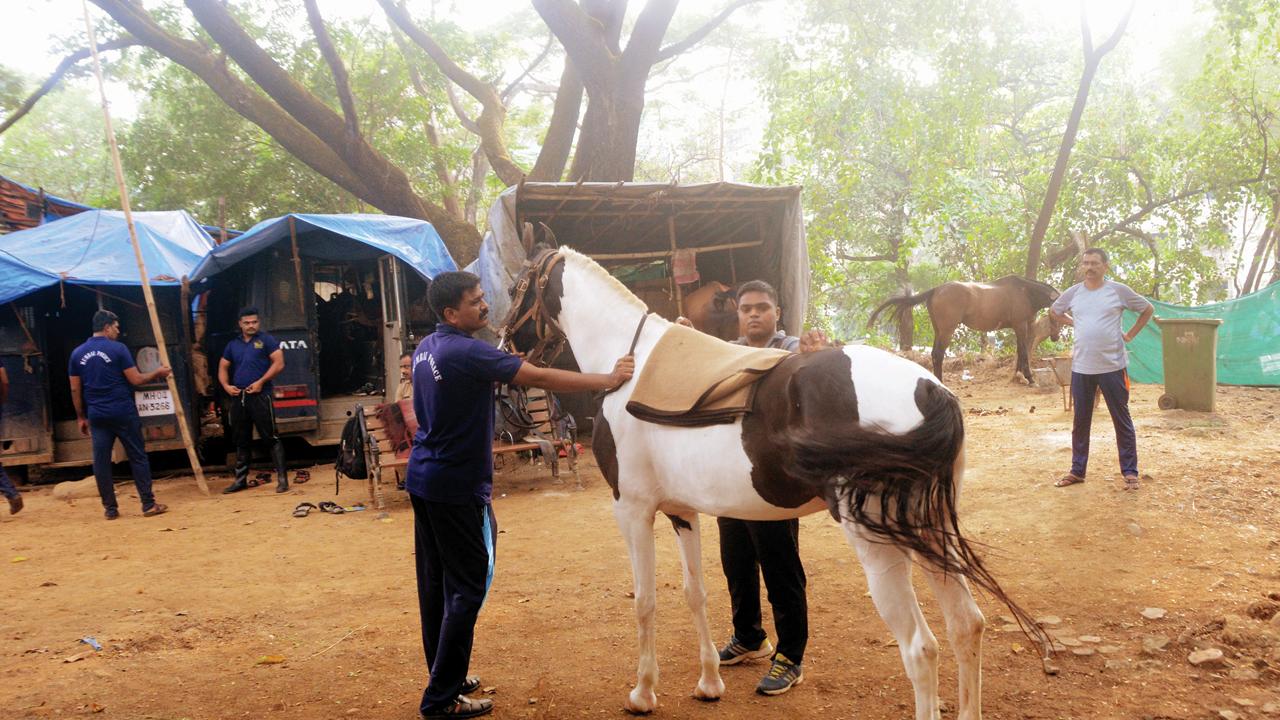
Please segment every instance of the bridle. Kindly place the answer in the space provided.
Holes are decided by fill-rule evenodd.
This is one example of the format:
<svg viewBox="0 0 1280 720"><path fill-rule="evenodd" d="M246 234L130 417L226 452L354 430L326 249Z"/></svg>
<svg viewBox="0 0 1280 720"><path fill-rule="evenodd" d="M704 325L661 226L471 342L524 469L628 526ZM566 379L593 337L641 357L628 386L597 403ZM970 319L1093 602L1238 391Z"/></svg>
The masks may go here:
<svg viewBox="0 0 1280 720"><path fill-rule="evenodd" d="M529 321L533 321L538 342L524 355L527 362L548 367L564 349L566 337L549 313L545 301L546 286L555 267L563 263L565 257L556 249L544 249L530 261L514 289L510 309L499 331L499 349L513 351L512 338L516 331ZM528 308L521 312L527 295L532 288L533 299Z"/></svg>

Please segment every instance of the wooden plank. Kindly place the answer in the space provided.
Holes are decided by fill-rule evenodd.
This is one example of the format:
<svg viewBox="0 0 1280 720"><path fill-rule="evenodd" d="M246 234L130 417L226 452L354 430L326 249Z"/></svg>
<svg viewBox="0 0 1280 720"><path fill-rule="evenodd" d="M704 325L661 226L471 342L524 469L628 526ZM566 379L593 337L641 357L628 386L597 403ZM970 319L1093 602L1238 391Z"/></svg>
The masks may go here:
<svg viewBox="0 0 1280 720"><path fill-rule="evenodd" d="M655 251L624 253L589 253L590 258L597 261L618 260L653 259L667 258L672 255L672 250ZM701 253L756 247L761 246L764 242L757 240L744 242L720 244L707 246L694 246L689 248Z"/></svg>
<svg viewBox="0 0 1280 720"><path fill-rule="evenodd" d="M496 454L507 452L516 452L528 450L536 450L542 447L536 443L519 443L509 444L504 443L493 445L493 453Z"/></svg>

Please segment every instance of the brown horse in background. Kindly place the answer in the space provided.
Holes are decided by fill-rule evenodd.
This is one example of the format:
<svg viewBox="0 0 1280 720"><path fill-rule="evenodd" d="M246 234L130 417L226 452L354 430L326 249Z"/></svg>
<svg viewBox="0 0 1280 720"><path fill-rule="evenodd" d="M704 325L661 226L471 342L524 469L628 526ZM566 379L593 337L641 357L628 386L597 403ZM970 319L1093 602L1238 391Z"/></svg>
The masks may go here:
<svg viewBox="0 0 1280 720"><path fill-rule="evenodd" d="M1031 327L1037 313L1051 304L1061 294L1050 285L1011 274L990 283L951 281L919 294L891 298L874 310L869 319L868 326L873 326L878 315L889 306L896 306L899 316L910 313L913 306L925 303L935 334L932 352L933 373L942 381L942 364L945 352L960 324L983 333L1012 327L1017 341L1017 372L1022 373L1030 385L1034 384L1029 363ZM1058 324L1051 321L1049 335L1056 341L1058 337Z"/></svg>
<svg viewBox="0 0 1280 720"><path fill-rule="evenodd" d="M740 337L736 295L733 288L718 281L711 281L683 297L684 313L695 329L727 341L735 340Z"/></svg>

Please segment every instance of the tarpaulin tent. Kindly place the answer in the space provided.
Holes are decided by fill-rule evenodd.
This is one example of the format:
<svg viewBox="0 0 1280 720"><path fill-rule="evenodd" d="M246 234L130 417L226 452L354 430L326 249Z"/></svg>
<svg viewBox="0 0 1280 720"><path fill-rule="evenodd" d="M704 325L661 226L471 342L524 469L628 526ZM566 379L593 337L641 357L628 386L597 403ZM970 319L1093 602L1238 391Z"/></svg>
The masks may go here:
<svg viewBox="0 0 1280 720"><path fill-rule="evenodd" d="M0 236L0 256L12 266L0 275L0 302L8 302L38 289L62 282L84 285L140 285L140 280L124 215L121 211L90 210L36 227ZM144 262L151 282L158 285L178 285L184 275L188 275L213 247L213 240L186 211L136 212L133 216Z"/></svg>
<svg viewBox="0 0 1280 720"><path fill-rule="evenodd" d="M425 221L403 217L371 214L322 215L318 214L289 214L260 222L238 237L214 248L190 276L193 281L203 280L253 256L263 249L290 237L289 219L293 218L300 253L305 256L333 261L369 259L385 254L394 255L410 265L425 278L431 278L440 272L456 270L457 266L434 227Z"/></svg>
<svg viewBox="0 0 1280 720"><path fill-rule="evenodd" d="M1231 385L1280 386L1280 282L1253 293L1233 300L1194 307L1185 307L1154 301L1156 317L1173 318L1222 319L1223 323L1218 329L1217 362L1217 383ZM1134 382L1159 383L1164 382L1161 328L1153 321L1129 344L1129 373ZM1130 325L1137 316L1126 311L1125 326Z"/></svg>

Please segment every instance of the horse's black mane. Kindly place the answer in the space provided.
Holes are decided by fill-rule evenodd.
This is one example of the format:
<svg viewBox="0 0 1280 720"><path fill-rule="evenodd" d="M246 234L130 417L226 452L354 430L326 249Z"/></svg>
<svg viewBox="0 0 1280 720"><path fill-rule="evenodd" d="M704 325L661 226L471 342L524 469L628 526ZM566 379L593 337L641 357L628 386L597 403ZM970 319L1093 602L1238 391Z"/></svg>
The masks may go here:
<svg viewBox="0 0 1280 720"><path fill-rule="evenodd" d="M1056 288L1049 284L1037 280L1033 280L1017 275L1007 275L991 283L995 285L1013 285L1022 287L1040 308L1048 306L1060 293Z"/></svg>

